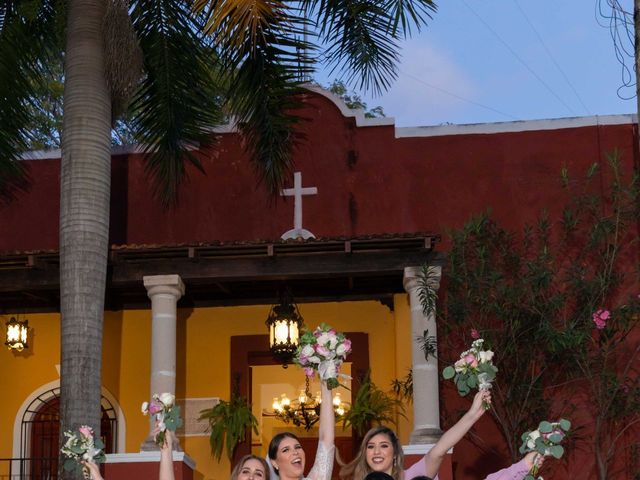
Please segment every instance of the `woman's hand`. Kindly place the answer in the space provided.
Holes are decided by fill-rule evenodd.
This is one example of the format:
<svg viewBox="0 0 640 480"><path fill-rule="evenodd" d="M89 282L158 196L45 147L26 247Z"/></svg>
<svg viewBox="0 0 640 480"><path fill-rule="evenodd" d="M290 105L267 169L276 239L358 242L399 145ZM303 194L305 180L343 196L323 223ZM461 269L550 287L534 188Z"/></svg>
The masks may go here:
<svg viewBox="0 0 640 480"><path fill-rule="evenodd" d="M476 421L483 415L486 411L485 405L491 405L491 394L490 390L479 390L474 397L473 402L468 412Z"/></svg>
<svg viewBox="0 0 640 480"><path fill-rule="evenodd" d="M104 480L101 474L98 466L95 462L91 461L84 461L83 460L82 465L89 470L90 474L90 478L93 480Z"/></svg>
<svg viewBox="0 0 640 480"><path fill-rule="evenodd" d="M544 462L544 457L537 452L530 452L525 455L524 460L530 471L534 466L540 468Z"/></svg>

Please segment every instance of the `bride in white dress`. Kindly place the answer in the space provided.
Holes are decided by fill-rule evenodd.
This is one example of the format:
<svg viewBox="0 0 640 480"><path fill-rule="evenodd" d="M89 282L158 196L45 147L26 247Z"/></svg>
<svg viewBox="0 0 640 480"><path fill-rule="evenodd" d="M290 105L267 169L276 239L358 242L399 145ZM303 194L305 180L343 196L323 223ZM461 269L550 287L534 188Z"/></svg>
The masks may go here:
<svg viewBox="0 0 640 480"><path fill-rule="evenodd" d="M321 403L319 417L319 432L318 447L314 464L307 476L304 475L305 467L305 453L299 440L293 433L286 432L278 434L271 439L268 451L268 462L273 469L271 480L299 480L331 480L335 449L334 441L335 437L335 419L331 393L326 385L326 381L321 381Z"/></svg>

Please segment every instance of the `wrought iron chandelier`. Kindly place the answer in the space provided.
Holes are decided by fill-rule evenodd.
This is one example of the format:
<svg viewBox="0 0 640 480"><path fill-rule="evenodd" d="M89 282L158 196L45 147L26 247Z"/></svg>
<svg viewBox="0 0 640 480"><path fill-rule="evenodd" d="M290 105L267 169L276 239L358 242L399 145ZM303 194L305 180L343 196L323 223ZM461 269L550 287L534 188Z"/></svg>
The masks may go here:
<svg viewBox="0 0 640 480"><path fill-rule="evenodd" d="M282 394L280 399L274 397L272 406L274 415L283 422L288 424L291 423L296 426L303 427L308 431L319 421L319 416L321 400L319 391L314 398L311 394L309 377L305 378L305 389L301 390L298 398L292 400L287 397L286 394ZM334 414L338 421L349 409L348 405L341 400L341 395L338 391L333 398L333 404Z"/></svg>

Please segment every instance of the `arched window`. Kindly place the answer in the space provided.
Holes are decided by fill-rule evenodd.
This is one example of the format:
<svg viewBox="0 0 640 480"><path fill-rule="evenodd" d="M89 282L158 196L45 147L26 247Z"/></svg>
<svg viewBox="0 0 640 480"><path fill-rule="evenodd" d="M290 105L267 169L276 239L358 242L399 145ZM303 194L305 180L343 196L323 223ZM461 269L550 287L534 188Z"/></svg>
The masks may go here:
<svg viewBox="0 0 640 480"><path fill-rule="evenodd" d="M38 396L27 406L22 417L20 439L20 470L21 478L27 478L47 480L57 478L60 428L60 387L46 391ZM117 451L117 417L116 412L111 402L103 396L101 403L102 416L101 423L101 437L105 445L105 453L113 453Z"/></svg>

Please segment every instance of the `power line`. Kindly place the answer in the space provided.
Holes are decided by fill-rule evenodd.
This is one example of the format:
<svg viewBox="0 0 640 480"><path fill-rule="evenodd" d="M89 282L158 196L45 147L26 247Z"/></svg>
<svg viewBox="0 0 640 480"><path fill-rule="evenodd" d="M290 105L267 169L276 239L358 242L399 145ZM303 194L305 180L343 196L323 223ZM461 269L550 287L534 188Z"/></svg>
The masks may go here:
<svg viewBox="0 0 640 480"><path fill-rule="evenodd" d="M568 85L575 95L579 102L585 110L587 114L591 115L591 113L576 90L566 74L559 64L555 59L552 53L535 27L519 3L518 0L514 0L514 2L521 13L533 31L549 57L558 70L561 74Z"/></svg>
<svg viewBox="0 0 640 480"><path fill-rule="evenodd" d="M419 78L400 70L403 75L412 79L428 87L450 96L462 101L469 103L474 105L491 111L516 121L520 120L520 119L509 114L480 103L474 101L460 96L454 93L448 91L440 87L431 84Z"/></svg>
<svg viewBox="0 0 640 480"><path fill-rule="evenodd" d="M572 108L539 76L508 44L507 42L502 39L498 33L494 31L488 23L464 0L462 1L465 5L479 20L505 47L547 90L551 94L570 112L574 115L577 115Z"/></svg>

